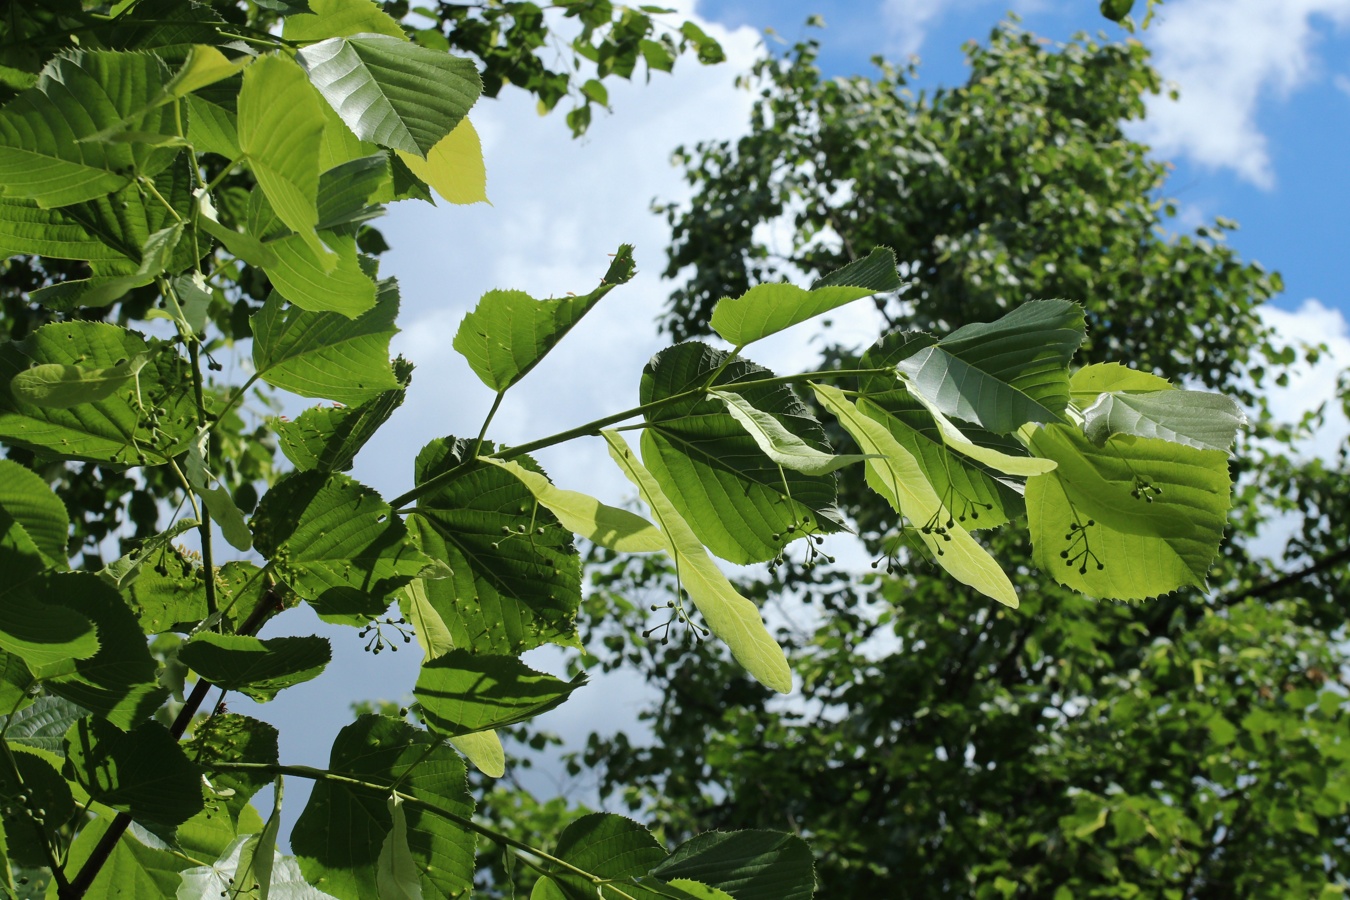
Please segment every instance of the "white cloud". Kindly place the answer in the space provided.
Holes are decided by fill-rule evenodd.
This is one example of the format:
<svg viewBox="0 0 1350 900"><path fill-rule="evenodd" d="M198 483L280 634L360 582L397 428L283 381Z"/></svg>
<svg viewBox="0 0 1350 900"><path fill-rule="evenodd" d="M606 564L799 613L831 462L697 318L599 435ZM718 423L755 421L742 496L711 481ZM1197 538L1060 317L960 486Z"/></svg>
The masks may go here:
<svg viewBox="0 0 1350 900"><path fill-rule="evenodd" d="M1336 398L1337 379L1350 368L1350 325L1341 311L1327 306L1315 299L1307 299L1296 311L1267 306L1261 311L1262 319L1281 339L1294 345L1326 345L1316 365L1309 365L1301 361L1293 367L1287 387L1270 387L1269 398L1272 410L1281 421L1296 421L1306 412L1326 403L1325 422L1299 450L1306 455L1334 459L1337 450L1350 435L1350 426Z"/></svg>
<svg viewBox="0 0 1350 900"><path fill-rule="evenodd" d="M1269 190L1275 183L1267 137L1260 130L1257 119L1261 102L1271 97L1281 99L1315 78L1325 77L1315 51L1319 38L1328 28L1350 25L1350 0L1168 0L1144 38L1155 51L1155 62L1163 77L1180 87L1180 101L1173 102L1161 96L1150 103L1147 121L1139 128L1140 136L1164 156L1185 154L1204 165L1231 169L1248 182Z"/></svg>
<svg viewBox="0 0 1350 900"><path fill-rule="evenodd" d="M927 35L928 29L952 4L946 0L885 0L882 11L883 18L890 33L892 48L903 58L918 53Z"/></svg>

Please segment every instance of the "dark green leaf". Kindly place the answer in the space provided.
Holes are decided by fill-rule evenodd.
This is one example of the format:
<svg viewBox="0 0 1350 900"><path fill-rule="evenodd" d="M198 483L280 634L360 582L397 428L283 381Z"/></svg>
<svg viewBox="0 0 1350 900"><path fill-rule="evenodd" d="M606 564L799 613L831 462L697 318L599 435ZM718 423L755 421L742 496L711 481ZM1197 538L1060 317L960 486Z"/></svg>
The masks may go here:
<svg viewBox="0 0 1350 900"><path fill-rule="evenodd" d="M531 669L512 656L491 656L457 649L424 663L414 691L429 728L449 738L526 721L563 703L573 691L586 683L583 675L569 683Z"/></svg>
<svg viewBox="0 0 1350 900"><path fill-rule="evenodd" d="M320 780L292 832L291 845L307 878L340 900L361 900L376 896L376 861L392 822L387 803L389 792ZM464 762L451 747L400 720L376 716L363 716L340 732L333 745L328 768L377 784L391 785L397 780L399 791L464 818L472 816L473 804L466 787ZM472 883L474 834L429 810L406 804L409 849L419 868L424 896L455 897L467 894Z"/></svg>
<svg viewBox="0 0 1350 900"><path fill-rule="evenodd" d="M0 648L19 656L36 675L47 674L51 669L94 657L100 646L100 639L89 617L60 605L59 590L81 586L87 588L91 580L101 586L96 577L85 574L43 572L44 562L21 526L4 512L0 510L0 562L7 580L0 588Z"/></svg>
<svg viewBox="0 0 1350 900"><path fill-rule="evenodd" d="M453 576L425 582L426 596L451 633L454 646L475 652L513 655L548 642L576 646L575 616L581 600L580 565L572 534L509 472L486 464L465 464L474 443L447 437L431 443L418 454L415 475L417 484L463 465L462 474L420 499L411 523L426 553L448 565ZM515 460L536 473L540 467L527 457ZM492 452L492 445L484 443L483 452Z"/></svg>
<svg viewBox="0 0 1350 900"><path fill-rule="evenodd" d="M810 900L814 893L814 865L810 848L801 838L788 834L769 831L706 832L681 845L663 862L652 869L652 874L665 880L685 878L701 882L724 891L738 900Z"/></svg>
<svg viewBox="0 0 1350 900"><path fill-rule="evenodd" d="M10 760L0 767L0 820L10 859L21 865L37 867L48 865L50 857L42 844L56 840L56 832L75 814L76 806L69 785L48 758L17 749L9 753ZM14 768L20 778L15 778Z"/></svg>
<svg viewBox="0 0 1350 900"><path fill-rule="evenodd" d="M259 703L273 699L280 690L317 677L331 660L331 649L328 640L316 636L298 637L282 637L263 640L251 637L203 632L181 647L178 659L212 684L228 690L238 690Z"/></svg>
<svg viewBox="0 0 1350 900"><path fill-rule="evenodd" d="M60 697L43 695L37 698L30 705L8 717L0 717L0 727L4 728L5 738L12 744L32 747L57 755L64 755L64 736L75 721L88 715L87 711Z"/></svg>
<svg viewBox="0 0 1350 900"><path fill-rule="evenodd" d="M163 726L153 722L146 722L127 733L100 719L84 717L73 726L66 739L67 773L88 791L93 799L128 814L137 821L172 827L185 822L203 808L200 771L184 754L179 744Z"/></svg>
<svg viewBox="0 0 1350 900"><path fill-rule="evenodd" d="M274 421L279 446L285 456L301 471L315 470L337 472L350 469L355 456L375 432L402 403L406 391L399 389L385 392L357 407L311 407L295 421Z"/></svg>
<svg viewBox="0 0 1350 900"><path fill-rule="evenodd" d="M69 517L65 506L42 478L32 471L9 460L0 460L0 508L20 524L49 564L57 568L64 568L67 563L67 543L69 528Z"/></svg>
<svg viewBox="0 0 1350 900"><path fill-rule="evenodd" d="M1113 21L1119 22L1129 15L1134 5L1134 0L1101 0L1100 5L1101 15Z"/></svg>
<svg viewBox="0 0 1350 900"><path fill-rule="evenodd" d="M621 879L644 875L667 855L664 847L639 823L619 815L597 813L584 816L569 824L558 839L555 856L593 875L609 879ZM552 879L565 897L586 900L597 897L616 898L620 894L597 888L592 882L558 873ZM647 891L624 884L621 890L636 892L642 898L650 896Z"/></svg>
<svg viewBox="0 0 1350 900"><path fill-rule="evenodd" d="M275 764L278 760L278 730L270 724L234 713L226 713L211 716L203 722L183 745L188 758L206 771L211 784L218 791L234 791L222 800L236 821L255 793L271 781L271 774L243 769L212 772L213 764L241 762Z"/></svg>

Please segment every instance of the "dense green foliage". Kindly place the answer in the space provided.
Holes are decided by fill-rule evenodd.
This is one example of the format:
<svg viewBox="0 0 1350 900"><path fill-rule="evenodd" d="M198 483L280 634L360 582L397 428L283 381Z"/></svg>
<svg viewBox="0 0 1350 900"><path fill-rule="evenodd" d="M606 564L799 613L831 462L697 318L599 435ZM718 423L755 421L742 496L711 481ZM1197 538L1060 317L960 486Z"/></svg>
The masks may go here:
<svg viewBox="0 0 1350 900"><path fill-rule="evenodd" d="M1096 422L1133 422L1136 432L1188 443L1197 461L1211 453L1201 432L1228 416L1211 417L1205 393L1117 394L1086 409L1084 432L1050 424L1029 442L1060 467L1028 481L1024 498L999 481L973 479L951 438L937 438L933 411L873 394L861 406L915 453L934 485L949 484L987 521L1027 515L1031 541L1017 529L979 533L1023 599L1017 612L1001 610L923 562L922 548L897 540L895 515L871 469L843 469L839 498L878 560L870 580L827 566L788 565L744 587L766 601L801 685L801 701L782 703L743 677L714 643L645 641L646 601L660 599L669 568L601 554L589 649L606 667L637 667L657 693L638 734L596 735L577 763L603 768L602 796L646 811L675 835L742 827L795 828L813 842L822 892L829 896L1130 897L1338 896L1349 873L1350 759L1347 749L1345 610L1350 591L1347 447L1331 460L1307 459L1296 451L1306 423L1278 424L1265 410L1265 388L1283 382L1298 356L1262 327L1258 307L1280 290L1279 278L1243 261L1222 241L1231 221L1169 236L1174 206L1162 193L1166 168L1122 131L1159 84L1142 46L1080 40L1058 47L1007 26L970 48L969 82L932 93L911 92L908 73L883 66L876 78L821 78L810 43L760 65L750 134L734 143L710 143L681 153L693 200L667 211L675 236L667 275L682 277L665 322L675 336L692 337L719 328L719 297L796 272L831 272L876 243L894 248L910 290L876 300L889 328L941 331L955 323L1041 312L1040 296L1081 300L1088 338L1075 352L1069 399L1103 384L1206 386L1242 396L1257 415L1226 466L1240 479L1222 561L1175 593L1138 605L1100 603L1050 584L1048 571L1091 596L1107 595L1129 565L1094 558L1114 546L1149 573L1193 571L1179 543L1169 559L1137 547L1138 522L1116 530L1109 516L1141 498L1151 512L1181 493L1132 441L1133 455L1112 459L1115 439L1099 440ZM833 346L823 365L847 369L885 357L922 385L952 376L952 361L935 351L921 361L908 338L890 336L868 350ZM1058 481L1089 476L1085 464L1120 487L1109 503L1075 519L1047 511L1077 490ZM1223 518L1173 506L1165 518L1179 540L1224 527ZM1268 560L1271 529L1293 529L1281 562ZM966 427L982 395L940 409ZM1036 410L1036 396L1007 396L989 411ZM530 804L520 801L503 822L529 834ZM1151 404L1162 396L1177 404L1173 418ZM1036 331L1039 351L1054 353L1046 333ZM859 452L880 446L854 432Z"/></svg>
<svg viewBox="0 0 1350 900"><path fill-rule="evenodd" d="M630 818L584 815L538 841L518 842L475 808L466 771L500 777L505 757L497 733L562 704L586 683L532 671L519 656L543 644L580 645L581 536L607 551L663 559L674 581L665 608L689 633L715 639L744 674L772 692L791 693L800 680L758 609L714 560L781 565L793 546L817 556L822 535L854 526L836 507L838 473L856 473L890 511L905 558L926 557L975 595L1015 609L1031 575L1022 560L1007 569L972 532L1026 518L1045 576L1100 596L1143 599L1204 582L1219 547L1230 493L1228 452L1243 418L1234 402L1118 366L1070 367L1086 333L1082 305L1041 299L974 321L890 333L850 365L781 377L741 355L758 340L864 298L887 304L904 288L893 251L879 246L804 286L757 284L711 307L711 326L732 350L686 341L657 354L644 370L638 406L507 449L488 438L505 396L607 294L633 277L632 248L620 247L596 291L554 300L491 290L465 319L452 342L496 399L476 438L437 438L414 456L409 489L390 501L343 473L408 391L413 366L388 354L400 304L398 283L378 270L382 239L368 225L390 203L438 196L452 203L482 199L484 165L468 114L484 91L478 64L447 49L473 49L491 77L519 82L550 107L567 91L538 73L527 37L493 33L508 16L529 36L543 28L529 3L489 7L476 18L443 9L445 32L409 27L371 0L268 1L249 8L174 0L125 0L110 7L18 5L10 18L0 120L0 247L11 260L10 336L0 350L0 534L1 896L407 897L468 895L484 836L534 873L533 898L810 898L817 887L811 850L794 830L752 828L691 836L672 848ZM204 702L212 686L263 701L322 674L332 650L321 636L257 637L269 621L304 603L326 621L359 629L372 651L416 637L424 655L409 711L364 713L334 737L326 769L281 761L275 727ZM597 1L559 4L581 24L573 49L605 75L668 67L681 42L649 40L653 19ZM553 484L528 454L581 437L600 437L650 512L647 518ZM327 401L292 421L243 422L242 402L266 389ZM316 783L283 856L277 849L285 777ZM137 534L105 565L100 544L118 524L105 516L135 487ZM240 385L215 378L216 359L247 339L253 373ZM678 32L709 62L720 52L689 22ZM274 810L264 822L248 801L271 784ZM837 455L826 421L862 452ZM221 539L250 560L215 564ZM639 451L620 432L641 429ZM599 103L594 79L578 89Z"/></svg>

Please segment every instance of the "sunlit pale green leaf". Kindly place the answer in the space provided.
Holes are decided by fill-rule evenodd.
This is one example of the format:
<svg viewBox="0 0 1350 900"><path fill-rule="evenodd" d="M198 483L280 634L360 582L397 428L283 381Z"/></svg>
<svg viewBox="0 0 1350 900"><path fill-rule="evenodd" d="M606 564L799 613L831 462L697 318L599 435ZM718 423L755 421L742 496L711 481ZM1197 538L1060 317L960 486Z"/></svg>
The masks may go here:
<svg viewBox="0 0 1350 900"><path fill-rule="evenodd" d="M404 525L377 493L343 475L318 472L301 472L281 480L265 494L251 523L257 549L273 562L277 575L326 618L358 624L385 611L395 591L423 571L430 562L409 540Z"/></svg>
<svg viewBox="0 0 1350 900"><path fill-rule="evenodd" d="M531 669L512 656L475 654L462 650L454 650L423 664L414 692L428 727L446 737L465 735L526 721L563 703L573 691L586 683L584 675L570 682Z"/></svg>
<svg viewBox="0 0 1350 900"><path fill-rule="evenodd" d="M1071 588L1095 596L1116 599L1145 599L1188 585L1202 586L1223 534L1229 502L1230 484L1226 451L1199 449L1158 439L1115 435L1098 448L1074 427L1056 425L1037 429L1030 438L1033 451L1058 462L1056 471L1028 480L1026 500L1035 560L1045 573Z"/></svg>
<svg viewBox="0 0 1350 900"><path fill-rule="evenodd" d="M1084 338L1083 309L1065 300L1029 301L994 322L969 325L952 332L948 337L899 361L898 368L913 391L924 396L946 415L981 425L992 432L1006 435L1028 422L1052 422L1060 420L1069 400L1068 363Z"/></svg>
<svg viewBox="0 0 1350 900"><path fill-rule="evenodd" d="M191 487L206 508L210 519L218 525L227 542L237 550L246 551L252 547L251 535L242 513L226 488L218 483L216 478L209 470L206 458L209 442L209 431L203 428L189 446L186 456L184 469Z"/></svg>
<svg viewBox="0 0 1350 900"><path fill-rule="evenodd" d="M514 475L496 466L471 462L475 442L446 438L431 443L418 454L414 479L419 484L451 470L460 473L445 485L420 498L409 524L417 533L426 554L447 564L453 576L425 582L426 597L450 631L455 648L491 654L516 654L547 642L577 647L575 617L581 600L580 563L572 536ZM538 466L527 458L516 458L519 466L538 471ZM491 453L495 448L485 441L481 452Z"/></svg>
<svg viewBox="0 0 1350 900"><path fill-rule="evenodd" d="M379 34L406 40L402 27L373 0L309 0L310 13L286 16L283 35L288 41L311 42L337 37L344 37L362 34Z"/></svg>
<svg viewBox="0 0 1350 900"><path fill-rule="evenodd" d="M681 845L665 860L652 869L652 874L663 879L688 878L724 891L739 900L811 900L815 890L814 864L810 848L804 840L794 835L770 831L737 831L733 832L709 832L698 836Z"/></svg>
<svg viewBox="0 0 1350 900"><path fill-rule="evenodd" d="M810 475L823 475L867 458L861 455L836 455L820 451L789 431L773 416L754 407L737 393L710 389L709 394L724 403L732 417L737 420L765 454L776 464Z"/></svg>
<svg viewBox="0 0 1350 900"><path fill-rule="evenodd" d="M264 640L251 637L202 632L179 649L179 660L212 684L227 690L237 690L259 703L273 699L280 690L317 677L332 659L328 640L315 636L281 637Z"/></svg>
<svg viewBox="0 0 1350 900"><path fill-rule="evenodd" d="M708 383L716 377L716 387L738 393L748 405L775 419L783 429L823 454L830 450L821 425L788 386L778 384L753 386L749 383L774 377L771 371L742 358L729 361L726 353L696 342L686 342L659 352L644 369L640 398L644 404L666 401L646 414L648 426L641 437L642 460L680 514L704 545L719 557L740 564L767 561L779 555L787 544L805 535L839 530L835 478L831 475L811 475L779 466L764 453L757 441L718 399L707 396Z"/></svg>
<svg viewBox="0 0 1350 900"><path fill-rule="evenodd" d="M408 43L405 38L371 34L352 37L335 37L300 49L296 59L305 67L313 84L359 138L425 158L432 148L456 127L482 92L481 80L472 61Z"/></svg>
<svg viewBox="0 0 1350 900"><path fill-rule="evenodd" d="M681 584L713 633L726 643L737 661L762 684L783 694L792 690L792 676L784 652L767 630L754 604L736 591L716 564L649 471L645 469L618 432L606 431L602 433L610 447L610 453L625 475L638 489L666 539L666 550L674 559Z"/></svg>
<svg viewBox="0 0 1350 900"><path fill-rule="evenodd" d="M454 641L449 629L427 592L428 580L419 578L412 581L399 592L399 604L401 613L411 625L419 645L424 651L424 662L448 652L454 648ZM410 534L421 548L421 529L414 520L410 528Z"/></svg>
<svg viewBox="0 0 1350 900"><path fill-rule="evenodd" d="M995 448L975 443L951 422L936 405L921 394L911 394L932 416L945 445L960 454L977 461L994 470L1007 475L1026 477L1045 473L1055 468L1055 462L1031 456L1010 454Z"/></svg>
<svg viewBox="0 0 1350 900"><path fill-rule="evenodd" d="M650 522L627 510L606 505L586 494L557 488L543 474L525 469L516 462L485 458L485 462L498 466L509 472L525 486L540 504L548 508L565 528L602 546L621 552L655 552L665 548L665 540Z"/></svg>
<svg viewBox="0 0 1350 900"><path fill-rule="evenodd" d="M299 308L316 313L327 312L339 313L347 318L355 318L372 309L376 303L377 286L364 272L360 265L354 240L326 232L322 235L333 251L322 259L316 255L310 245L298 235L290 235L266 244L276 259L266 270L278 294Z"/></svg>
<svg viewBox="0 0 1350 900"><path fill-rule="evenodd" d="M1201 449L1229 451L1239 429L1246 421L1245 415L1231 398L1213 392L1182 390L1168 390L1149 393L1106 393L1084 411L1083 429L1089 440L1101 447L1111 435L1120 434L1162 439Z"/></svg>
<svg viewBox="0 0 1350 900"><path fill-rule="evenodd" d="M956 521L953 513L945 507L912 454L902 446L882 424L863 414L834 387L818 384L813 387L822 404L835 415L864 451L877 457L866 461L867 482L871 488L885 498L897 512L906 517L940 565L957 580L1011 607L1019 605L1016 593L1007 575L983 547Z"/></svg>
<svg viewBox="0 0 1350 900"><path fill-rule="evenodd" d="M231 61L214 46L199 44L192 47L186 59L165 86L165 95L180 98L239 73L252 59L247 55Z"/></svg>
<svg viewBox="0 0 1350 900"><path fill-rule="evenodd" d="M200 771L185 755L177 742L161 724L146 721L128 733L99 718L83 718L76 723L66 737L67 766L71 775L96 800L122 812L127 812L137 821L172 826L182 823L201 810L203 803L200 787Z"/></svg>
<svg viewBox="0 0 1350 900"><path fill-rule="evenodd" d="M619 249L599 286L588 294L539 301L520 291L488 291L461 323L453 342L454 348L464 356L480 379L493 390L504 391L527 374L601 298L616 286L630 280L635 273L631 246L623 245Z"/></svg>
<svg viewBox="0 0 1350 900"><path fill-rule="evenodd" d="M305 242L318 259L327 263L337 263L314 230L318 222L317 199L319 180L319 152L324 123L321 101L306 78L304 71L288 58L270 54L252 63L245 72L238 102L238 138L240 150L247 156L259 184L278 217Z"/></svg>
<svg viewBox="0 0 1350 900"><path fill-rule="evenodd" d="M375 792L355 786L322 781L316 783L309 802L292 831L291 845L307 878L341 900L363 900L377 896L376 865L382 844L393 823L386 802L389 791ZM467 791L464 762L453 749L440 743L439 739L398 719L364 715L340 732L333 745L328 768L377 784L392 785L397 779L399 791L466 819L472 815L474 805ZM448 897L466 895L473 881L474 834L427 809L406 805L408 848L418 867L424 896Z"/></svg>
<svg viewBox="0 0 1350 900"><path fill-rule="evenodd" d="M413 174L430 186L443 199L453 204L469 204L488 201L486 190L486 171L480 139L471 121L466 117L427 153L425 160L411 153L396 151Z"/></svg>
<svg viewBox="0 0 1350 900"><path fill-rule="evenodd" d="M339 313L308 311L286 305L278 294L272 294L251 321L254 336L253 359L256 371L269 384L308 397L320 397L355 406L401 386L389 359L389 341L398 330L394 323L399 304L397 285L392 279L381 282L375 308L353 319Z"/></svg>
<svg viewBox="0 0 1350 900"><path fill-rule="evenodd" d="M901 287L893 251L878 247L869 256L823 278L808 290L788 284L758 284L738 298L723 298L714 309L709 325L716 333L735 346L741 347L854 301L877 293L897 290Z"/></svg>
<svg viewBox="0 0 1350 900"><path fill-rule="evenodd" d="M0 189L11 198L35 200L42 207L56 207L89 200L114 192L128 183L132 172L155 175L178 153L177 148L157 149L144 144L114 143L81 140L125 120L132 112L144 108L160 93L167 77L167 68L159 58L149 54L76 51L59 56L46 66L35 87L19 95L0 111ZM176 124L171 106L154 108L128 125L128 130L149 134L174 135Z"/></svg>
<svg viewBox="0 0 1350 900"><path fill-rule="evenodd" d="M1097 400L1100 394L1108 392L1148 393L1170 390L1174 387L1167 379L1117 363L1102 363L1083 367L1074 372L1070 379L1070 387L1072 402L1081 409L1085 409Z"/></svg>
<svg viewBox="0 0 1350 900"><path fill-rule="evenodd" d="M420 874L408 846L407 822L401 798L392 794L387 801L392 823L391 828L384 840L376 866L376 881L379 897L383 900L422 900Z"/></svg>
<svg viewBox="0 0 1350 900"><path fill-rule="evenodd" d="M501 778L505 773L505 754L500 739L494 730L460 735L449 739L452 745L464 755L482 773L494 778Z"/></svg>

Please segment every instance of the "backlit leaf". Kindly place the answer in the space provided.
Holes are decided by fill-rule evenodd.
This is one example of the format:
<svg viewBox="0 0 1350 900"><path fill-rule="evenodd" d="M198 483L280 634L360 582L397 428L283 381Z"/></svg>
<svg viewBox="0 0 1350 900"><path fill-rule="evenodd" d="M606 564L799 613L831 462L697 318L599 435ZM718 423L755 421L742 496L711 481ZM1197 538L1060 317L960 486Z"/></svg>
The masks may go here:
<svg viewBox="0 0 1350 900"><path fill-rule="evenodd" d="M783 694L792 690L792 676L783 650L769 633L754 604L736 591L716 564L649 471L645 469L618 432L606 431L602 433L610 447L610 453L625 475L638 489L666 539L666 550L674 559L681 584L713 633L726 643L737 661L762 684Z"/></svg>
<svg viewBox="0 0 1350 900"><path fill-rule="evenodd" d="M453 204L469 204L488 201L486 190L486 172L480 139L471 121L466 117L428 152L425 159L403 151L396 151L413 174L430 186L443 199Z"/></svg>
<svg viewBox="0 0 1350 900"><path fill-rule="evenodd" d="M414 692L427 725L433 731L446 737L454 737L519 723L556 707L586 682L584 675L569 682L530 669L513 656L497 656L454 650L423 664Z"/></svg>
<svg viewBox="0 0 1350 900"><path fill-rule="evenodd" d="M626 879L645 874L666 856L665 848L639 823L620 815L597 813L584 816L570 823L560 836L553 855L593 875L621 882L613 887L599 886L587 880L560 872L552 876L553 886L567 900L616 900L621 897L632 897L646 900L655 896L650 892L626 883Z"/></svg>
<svg viewBox="0 0 1350 900"><path fill-rule="evenodd" d="M777 418L754 407L738 394L713 389L708 393L724 403L728 411L755 441L762 452L778 465L809 475L823 475L867 458L861 455L835 455L817 449L783 427Z"/></svg>
<svg viewBox="0 0 1350 900"><path fill-rule="evenodd" d="M325 232L321 235L331 250L322 257L316 254L311 244L300 235L294 234L269 242L265 245L275 258L265 269L279 295L297 307L316 313L329 312L338 313L349 319L357 317L376 306L377 286L361 268L354 239Z"/></svg>
<svg viewBox="0 0 1350 900"><path fill-rule="evenodd" d="M281 637L264 640L251 637L202 632L180 647L178 659L210 683L227 690L237 690L259 703L273 699L280 690L317 677L332 659L328 640L317 636Z"/></svg>
<svg viewBox="0 0 1350 900"><path fill-rule="evenodd" d="M387 802L392 821L392 826L383 843L377 863L376 883L380 900L421 900L422 894L419 872L408 846L407 822L401 798L392 794Z"/></svg>
<svg viewBox="0 0 1350 900"><path fill-rule="evenodd" d="M527 374L601 298L616 286L630 280L635 273L631 245L622 245L599 286L589 294L538 301L521 291L488 291L461 323L453 342L454 348L463 355L483 382L494 391L504 391Z"/></svg>
<svg viewBox="0 0 1350 900"><path fill-rule="evenodd" d="M1091 406L1084 410L1083 429L1089 440L1101 447L1111 435L1120 434L1162 439L1201 449L1228 451L1232 445L1238 430L1246 421L1245 415L1231 398L1213 392L1182 390L1168 390L1149 393L1105 393Z"/></svg>
<svg viewBox="0 0 1350 900"><path fill-rule="evenodd" d="M0 460L0 508L22 526L25 532L50 565L57 568L66 568L68 558L67 547L69 527L69 518L65 505L55 494L44 479L31 470L10 460Z"/></svg>
<svg viewBox="0 0 1350 900"><path fill-rule="evenodd" d="M1166 379L1156 375L1134 369L1119 363L1104 363L1085 366L1074 372L1070 379L1070 387L1072 402L1081 409L1085 409L1097 400L1100 394L1108 392L1148 393L1173 389L1174 385Z"/></svg>
<svg viewBox="0 0 1350 900"><path fill-rule="evenodd" d="M488 730L453 737L449 739L452 745L463 754L477 768L484 774L494 778L501 778L505 773L505 754L500 739L494 730Z"/></svg>
<svg viewBox="0 0 1350 900"><path fill-rule="evenodd" d="M131 359L124 359L109 367L91 367L51 363L37 365L15 375L9 386L17 399L38 406L54 409L64 409L84 403L90 403L107 398L133 379L149 360L149 354L139 354Z"/></svg>
<svg viewBox="0 0 1350 900"><path fill-rule="evenodd" d="M273 420L272 425L276 432L279 447L284 455L300 470L343 471L350 469L355 456L376 431L402 403L406 392L403 388L384 392L356 407L319 406L308 409L293 421Z"/></svg>
<svg viewBox="0 0 1350 900"><path fill-rule="evenodd" d="M287 16L284 25L283 36L288 40L300 42L313 42L335 37L343 37L366 33L381 34L406 40L402 27L373 0L309 0L309 13Z"/></svg>
<svg viewBox="0 0 1350 900"><path fill-rule="evenodd" d="M273 725L235 713L220 713L209 717L197 727L190 738L182 743L188 758L207 771L211 783L217 791L234 791L221 801L236 821L253 796L271 780L272 776L264 771L241 769L212 771L212 764L242 762L274 764L278 761L278 731Z"/></svg>

